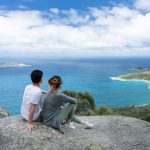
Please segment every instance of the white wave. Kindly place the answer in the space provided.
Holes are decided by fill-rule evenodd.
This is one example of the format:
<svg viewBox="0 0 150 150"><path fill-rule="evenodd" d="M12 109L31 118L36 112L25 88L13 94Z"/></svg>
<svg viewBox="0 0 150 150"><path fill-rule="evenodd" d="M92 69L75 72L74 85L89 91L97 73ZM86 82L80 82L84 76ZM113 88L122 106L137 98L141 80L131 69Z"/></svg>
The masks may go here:
<svg viewBox="0 0 150 150"><path fill-rule="evenodd" d="M148 105L149 104L144 104L140 105L136 105L135 107L140 107Z"/></svg>
<svg viewBox="0 0 150 150"><path fill-rule="evenodd" d="M131 81L142 82L146 82L150 83L150 81L146 80L138 79L122 79L121 76L117 76L119 77L111 77L109 78L113 80L126 81Z"/></svg>
<svg viewBox="0 0 150 150"><path fill-rule="evenodd" d="M117 80L122 81L128 81L126 79L122 79L119 75L118 77L109 77L113 80Z"/></svg>
<svg viewBox="0 0 150 150"><path fill-rule="evenodd" d="M0 64L0 68L7 68L20 67L18 68L23 67L27 67L31 66L23 63L11 62L5 62L7 63Z"/></svg>

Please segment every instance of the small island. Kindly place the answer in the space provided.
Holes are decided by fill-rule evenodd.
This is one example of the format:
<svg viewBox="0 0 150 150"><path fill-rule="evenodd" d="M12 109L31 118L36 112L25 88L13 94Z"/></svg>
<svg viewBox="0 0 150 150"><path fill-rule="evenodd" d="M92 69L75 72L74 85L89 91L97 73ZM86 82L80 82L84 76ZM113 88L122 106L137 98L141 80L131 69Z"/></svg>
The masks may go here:
<svg viewBox="0 0 150 150"><path fill-rule="evenodd" d="M150 71L142 71L144 72L140 72L131 74L123 75L116 77L111 77L111 79L116 80L126 81L131 80L133 80L146 81L150 82Z"/></svg>
<svg viewBox="0 0 150 150"><path fill-rule="evenodd" d="M142 67L132 67L134 68L129 68L129 70L138 71L144 71L148 70Z"/></svg>
<svg viewBox="0 0 150 150"><path fill-rule="evenodd" d="M7 63L0 64L0 68L19 68L24 67L28 67L31 66L23 63L11 62L5 62Z"/></svg>

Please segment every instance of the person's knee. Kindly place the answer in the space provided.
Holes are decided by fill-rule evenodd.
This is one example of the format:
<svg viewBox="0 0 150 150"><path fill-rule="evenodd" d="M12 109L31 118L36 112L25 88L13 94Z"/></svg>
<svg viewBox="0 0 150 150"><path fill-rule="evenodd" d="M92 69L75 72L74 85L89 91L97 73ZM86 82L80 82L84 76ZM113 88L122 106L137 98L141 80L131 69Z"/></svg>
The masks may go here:
<svg viewBox="0 0 150 150"><path fill-rule="evenodd" d="M77 106L76 104L69 104L68 107L70 107L71 110L75 110Z"/></svg>

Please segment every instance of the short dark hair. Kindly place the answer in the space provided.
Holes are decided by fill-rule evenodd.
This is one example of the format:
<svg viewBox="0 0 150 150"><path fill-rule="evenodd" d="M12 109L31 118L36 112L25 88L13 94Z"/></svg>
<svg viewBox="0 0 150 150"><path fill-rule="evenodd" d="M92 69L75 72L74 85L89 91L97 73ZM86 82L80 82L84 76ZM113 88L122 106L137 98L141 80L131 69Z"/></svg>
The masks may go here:
<svg viewBox="0 0 150 150"><path fill-rule="evenodd" d="M33 70L30 76L33 83L39 83L41 80L43 76L43 72L40 70Z"/></svg>
<svg viewBox="0 0 150 150"><path fill-rule="evenodd" d="M54 86L54 89L58 89L61 83L62 85L63 82L60 76L54 75L56 76L51 77L48 81L49 84Z"/></svg>

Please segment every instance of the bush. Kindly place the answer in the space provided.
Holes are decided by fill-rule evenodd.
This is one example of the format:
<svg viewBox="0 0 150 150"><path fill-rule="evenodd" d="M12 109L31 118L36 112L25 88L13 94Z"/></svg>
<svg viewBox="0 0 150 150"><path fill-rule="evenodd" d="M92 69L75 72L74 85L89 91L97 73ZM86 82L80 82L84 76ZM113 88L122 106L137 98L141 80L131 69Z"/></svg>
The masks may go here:
<svg viewBox="0 0 150 150"><path fill-rule="evenodd" d="M143 117L140 119L150 122L150 115L148 115Z"/></svg>
<svg viewBox="0 0 150 150"><path fill-rule="evenodd" d="M103 105L94 111L96 111L96 114L101 115L112 115L113 114L113 110L109 108L105 105Z"/></svg>
<svg viewBox="0 0 150 150"><path fill-rule="evenodd" d="M62 92L67 95L75 98L76 100L77 98L78 104L76 110L75 114L76 113L81 115L87 115L91 114L91 110L92 112L95 108L95 103L94 99L90 93L86 92L78 92L66 90L67 91Z"/></svg>

